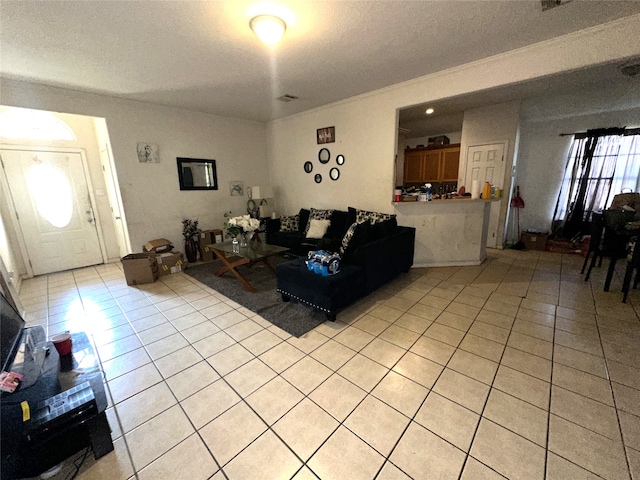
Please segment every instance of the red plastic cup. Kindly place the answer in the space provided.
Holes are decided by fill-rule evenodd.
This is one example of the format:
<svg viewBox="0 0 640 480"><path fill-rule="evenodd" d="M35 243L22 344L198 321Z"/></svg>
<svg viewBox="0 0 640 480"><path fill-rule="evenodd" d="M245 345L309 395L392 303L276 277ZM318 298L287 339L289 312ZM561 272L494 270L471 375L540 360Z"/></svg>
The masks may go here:
<svg viewBox="0 0 640 480"><path fill-rule="evenodd" d="M52 337L51 340L59 354L59 355L63 356L71 354L72 350L72 341L70 333L62 333Z"/></svg>

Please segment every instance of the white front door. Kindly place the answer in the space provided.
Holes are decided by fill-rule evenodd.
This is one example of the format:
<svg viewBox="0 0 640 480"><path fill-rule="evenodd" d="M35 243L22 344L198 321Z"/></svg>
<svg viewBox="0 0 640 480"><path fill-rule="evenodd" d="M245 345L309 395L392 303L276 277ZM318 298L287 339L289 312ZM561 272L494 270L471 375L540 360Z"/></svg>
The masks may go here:
<svg viewBox="0 0 640 480"><path fill-rule="evenodd" d="M81 152L66 152L2 149L0 155L7 179L14 207L16 211L33 274L38 275L97 264L104 262L85 170L85 162Z"/></svg>
<svg viewBox="0 0 640 480"><path fill-rule="evenodd" d="M478 180L481 188L487 181L496 187L502 189L504 181L504 163L505 143L497 143L495 144L468 146L466 176L466 181L465 185L472 185L473 180ZM502 201L498 201L491 204L491 211L487 236L487 247L496 248L498 241L498 232L500 212Z"/></svg>

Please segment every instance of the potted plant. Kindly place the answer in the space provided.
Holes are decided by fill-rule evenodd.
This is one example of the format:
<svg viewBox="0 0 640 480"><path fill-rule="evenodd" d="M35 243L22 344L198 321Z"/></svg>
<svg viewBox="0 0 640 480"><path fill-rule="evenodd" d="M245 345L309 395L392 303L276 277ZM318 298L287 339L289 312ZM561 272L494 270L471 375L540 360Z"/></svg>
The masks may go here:
<svg viewBox="0 0 640 480"><path fill-rule="evenodd" d="M183 219L182 222L183 228L182 232L185 242L185 255L188 262L192 263L197 260L198 250L198 243L197 238L200 232L197 220L193 221L189 219Z"/></svg>

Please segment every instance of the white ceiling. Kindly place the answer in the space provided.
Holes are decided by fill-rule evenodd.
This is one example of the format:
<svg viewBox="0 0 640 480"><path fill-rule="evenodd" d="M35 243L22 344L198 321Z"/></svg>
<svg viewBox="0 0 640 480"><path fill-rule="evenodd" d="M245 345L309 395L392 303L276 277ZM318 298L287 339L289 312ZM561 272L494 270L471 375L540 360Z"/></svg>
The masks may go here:
<svg viewBox="0 0 640 480"><path fill-rule="evenodd" d="M1 0L0 5L0 76L240 118L268 121L506 51L640 12L640 1L601 1L575 0L542 13L540 0L399 1L317 1L285 0L277 2L294 16L286 18L288 27L282 41L273 51L261 44L247 26L252 15L258 14L254 3L245 0L223 1L115 1ZM274 100L285 93L301 97L289 104Z"/></svg>

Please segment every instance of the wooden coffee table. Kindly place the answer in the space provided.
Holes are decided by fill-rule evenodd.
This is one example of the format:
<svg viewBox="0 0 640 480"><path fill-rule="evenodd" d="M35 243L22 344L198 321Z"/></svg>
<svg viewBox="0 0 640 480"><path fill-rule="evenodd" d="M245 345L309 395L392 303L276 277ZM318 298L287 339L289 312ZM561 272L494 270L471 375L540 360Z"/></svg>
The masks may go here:
<svg viewBox="0 0 640 480"><path fill-rule="evenodd" d="M215 276L221 276L229 270L236 277L247 291L254 293L256 291L249 282L236 268L243 265L250 267L258 263L262 263L275 274L275 269L269 261L269 257L290 250L287 248L263 243L255 241L249 241L247 247L239 247L235 252L233 243L230 240L225 242L212 244L208 246L224 264L222 267L215 272Z"/></svg>

